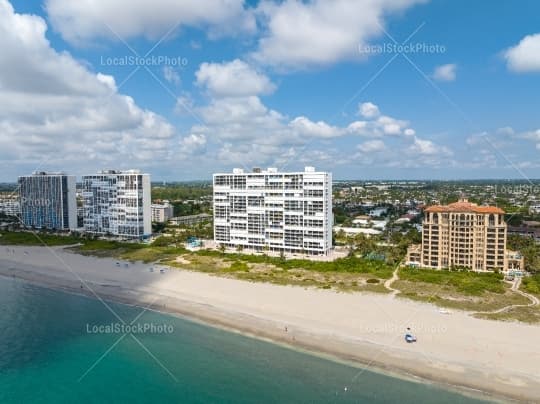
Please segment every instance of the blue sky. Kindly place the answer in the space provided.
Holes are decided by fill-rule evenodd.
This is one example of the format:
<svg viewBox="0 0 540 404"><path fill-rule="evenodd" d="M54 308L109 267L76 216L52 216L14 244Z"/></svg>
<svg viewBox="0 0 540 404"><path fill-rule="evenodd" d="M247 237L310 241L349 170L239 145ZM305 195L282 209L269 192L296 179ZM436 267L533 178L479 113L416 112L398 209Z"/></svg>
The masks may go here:
<svg viewBox="0 0 540 404"><path fill-rule="evenodd" d="M540 5L537 1L493 2L398 0L273 1L211 0L156 1L96 0L92 2L0 0L0 76L2 181L13 181L16 176L38 169L64 170L79 175L105 168L140 168L152 174L154 180L186 180L210 178L211 173L236 167L269 166L294 170L309 164L333 172L336 179L467 178L540 178L540 124L537 111L540 104ZM121 64L136 54L143 56L150 52L147 59ZM409 49L387 49L408 39Z"/></svg>

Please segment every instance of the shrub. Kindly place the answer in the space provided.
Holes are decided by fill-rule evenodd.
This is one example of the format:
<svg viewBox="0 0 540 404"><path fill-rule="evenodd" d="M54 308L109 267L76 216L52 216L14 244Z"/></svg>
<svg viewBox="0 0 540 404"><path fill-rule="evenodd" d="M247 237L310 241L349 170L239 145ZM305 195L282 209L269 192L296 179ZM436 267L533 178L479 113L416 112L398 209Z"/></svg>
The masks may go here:
<svg viewBox="0 0 540 404"><path fill-rule="evenodd" d="M249 271L249 267L248 266L245 262L236 261L232 263L231 263L230 267L225 270L227 272L247 272Z"/></svg>
<svg viewBox="0 0 540 404"><path fill-rule="evenodd" d="M7 245L15 245L38 246L46 245L49 246L54 246L69 245L78 243L82 241L78 237L69 235L54 235L37 232L36 233L23 231L19 232L12 232L2 231L0 234L0 244Z"/></svg>
<svg viewBox="0 0 540 404"><path fill-rule="evenodd" d="M152 246L155 247L166 247L170 245L173 241L174 240L170 237L160 236L161 237L157 237L152 243Z"/></svg>
<svg viewBox="0 0 540 404"><path fill-rule="evenodd" d="M266 255L244 254L232 253L234 254L227 254L227 258L236 261L241 261L249 263L267 263L286 270L299 268L321 272L367 273L375 275L381 278L390 278L394 268L391 266L381 261L376 261L355 257L340 258L330 262L322 261L313 261L305 259L296 259L282 260L278 257L271 257ZM211 250L199 250L196 254L218 257L222 255L217 251Z"/></svg>
<svg viewBox="0 0 540 404"><path fill-rule="evenodd" d="M523 282L523 288L526 292L536 294L540 294L540 274L536 274L529 277L525 277L522 282Z"/></svg>
<svg viewBox="0 0 540 404"><path fill-rule="evenodd" d="M478 273L470 271L455 270L443 271L428 269L422 269L416 268L414 269L408 269L400 272L400 279L416 282L422 282L454 287L459 291L471 295L480 295L487 291L495 293L504 293L503 275L498 273Z"/></svg>

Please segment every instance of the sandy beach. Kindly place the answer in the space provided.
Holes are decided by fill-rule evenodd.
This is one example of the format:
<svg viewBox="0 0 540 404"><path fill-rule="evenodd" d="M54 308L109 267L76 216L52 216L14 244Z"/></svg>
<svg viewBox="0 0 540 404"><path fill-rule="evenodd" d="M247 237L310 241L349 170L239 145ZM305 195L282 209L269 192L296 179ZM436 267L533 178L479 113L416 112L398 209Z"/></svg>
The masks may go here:
<svg viewBox="0 0 540 404"><path fill-rule="evenodd" d="M168 269L162 274L157 267L150 273L151 265L141 263L117 266L115 259L86 257L58 248L0 246L0 275L20 278L39 285L142 306L151 305L151 309L183 315L249 334L359 363L372 370L383 369L454 386L486 392L496 398L506 398L534 402L540 401L540 326L476 319L463 312L441 313L437 307L384 295L351 293L338 293L333 291L247 282L176 269ZM407 344L402 336L408 326L417 337L418 343ZM362 366L357 377L362 377Z"/></svg>

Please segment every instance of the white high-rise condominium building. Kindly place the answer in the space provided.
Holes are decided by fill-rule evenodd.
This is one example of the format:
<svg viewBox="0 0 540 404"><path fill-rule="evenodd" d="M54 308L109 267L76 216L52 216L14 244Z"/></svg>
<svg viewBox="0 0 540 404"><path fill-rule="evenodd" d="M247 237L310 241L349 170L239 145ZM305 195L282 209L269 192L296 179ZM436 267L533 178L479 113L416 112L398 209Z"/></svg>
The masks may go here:
<svg viewBox="0 0 540 404"><path fill-rule="evenodd" d="M32 227L38 229L44 228L58 230L71 230L77 228L76 205L76 182L75 177L61 173L35 172L31 175L18 177L21 218L22 225L26 227Z"/></svg>
<svg viewBox="0 0 540 404"><path fill-rule="evenodd" d="M93 175L83 176L83 191L84 207L83 222L85 231L92 234L117 236L129 238L141 238L151 234L151 197L150 174L142 174L137 170L120 171L114 170L105 170Z"/></svg>
<svg viewBox="0 0 540 404"><path fill-rule="evenodd" d="M304 172L279 172L274 167L263 171L257 168L248 173L240 169L234 169L232 173L218 173L213 175L214 207L214 240L220 245L258 250L265 250L289 253L304 253L314 255L326 255L332 249L332 178L331 173L315 171L314 167L306 167Z"/></svg>

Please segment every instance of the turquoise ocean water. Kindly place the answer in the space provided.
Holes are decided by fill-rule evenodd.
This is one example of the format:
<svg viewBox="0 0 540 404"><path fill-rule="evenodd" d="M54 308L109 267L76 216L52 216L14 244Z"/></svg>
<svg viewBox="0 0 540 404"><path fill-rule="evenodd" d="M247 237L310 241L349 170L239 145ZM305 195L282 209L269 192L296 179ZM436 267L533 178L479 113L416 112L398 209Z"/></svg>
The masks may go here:
<svg viewBox="0 0 540 404"><path fill-rule="evenodd" d="M134 323L154 327L153 333L136 333L141 345L129 335L112 347L122 333L95 333L103 326L119 323L113 314L97 300L42 288L17 280L0 277L0 403L297 403L473 403L477 400L427 384L416 383L369 371L359 373L360 369L233 333L174 317L147 311ZM141 308L109 303L112 309L128 324L141 313Z"/></svg>

